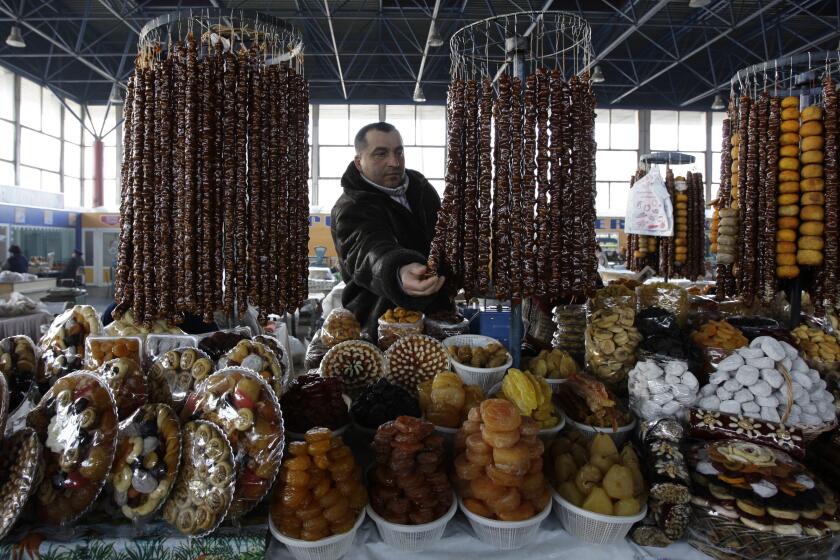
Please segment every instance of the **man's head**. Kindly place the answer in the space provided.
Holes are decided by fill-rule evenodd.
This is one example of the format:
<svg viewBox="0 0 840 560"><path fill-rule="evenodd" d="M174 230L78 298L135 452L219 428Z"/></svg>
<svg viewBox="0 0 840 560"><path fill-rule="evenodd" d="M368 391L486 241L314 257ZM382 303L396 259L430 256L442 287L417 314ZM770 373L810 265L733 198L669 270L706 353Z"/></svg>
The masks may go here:
<svg viewBox="0 0 840 560"><path fill-rule="evenodd" d="M376 122L362 127L356 135L354 143L356 154L354 161L357 169L369 180L384 187L395 188L402 183L405 172L404 150L401 136L394 126L385 122Z"/></svg>
<svg viewBox="0 0 840 560"><path fill-rule="evenodd" d="M81 250L79 249L75 249L73 252L73 256L76 257L81 257L83 254Z"/></svg>
<svg viewBox="0 0 840 560"><path fill-rule="evenodd" d="M22 253L21 248L17 245L11 245L9 249L9 252L15 255L19 255Z"/></svg>

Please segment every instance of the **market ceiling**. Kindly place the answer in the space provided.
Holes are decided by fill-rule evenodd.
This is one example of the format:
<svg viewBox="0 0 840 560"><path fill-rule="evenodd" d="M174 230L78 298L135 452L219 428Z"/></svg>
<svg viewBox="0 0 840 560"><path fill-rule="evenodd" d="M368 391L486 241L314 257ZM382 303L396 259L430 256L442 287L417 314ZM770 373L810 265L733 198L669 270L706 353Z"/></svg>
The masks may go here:
<svg viewBox="0 0 840 560"><path fill-rule="evenodd" d="M596 90L599 107L708 108L716 93L728 94L730 77L740 68L767 60L813 51L838 48L840 25L837 2L826 0L711 0L705 7L693 8L684 0L440 0L436 22L445 45L425 48L435 0L0 0L0 40L4 40L16 20L27 45L22 49L0 44L0 64L79 102L106 103L115 79L123 83L131 73L139 29L152 18L176 10L214 8L260 11L286 20L302 32L305 45L305 70L315 102L410 103L424 51L428 50L421 81L428 103L444 103L450 67L448 40L459 27L491 16L525 10L564 10L579 13L591 24L594 50L606 79Z"/></svg>

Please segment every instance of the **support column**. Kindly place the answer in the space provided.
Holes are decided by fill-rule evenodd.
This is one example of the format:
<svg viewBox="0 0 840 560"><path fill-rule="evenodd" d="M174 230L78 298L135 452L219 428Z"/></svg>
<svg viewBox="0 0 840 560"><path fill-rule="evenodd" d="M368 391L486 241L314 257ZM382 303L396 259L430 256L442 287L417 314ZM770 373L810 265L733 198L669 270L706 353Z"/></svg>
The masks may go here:
<svg viewBox="0 0 840 560"><path fill-rule="evenodd" d="M99 207L104 205L104 197L103 174L104 162L103 158L104 146L101 139L95 138L93 146L94 163L93 176L93 207Z"/></svg>

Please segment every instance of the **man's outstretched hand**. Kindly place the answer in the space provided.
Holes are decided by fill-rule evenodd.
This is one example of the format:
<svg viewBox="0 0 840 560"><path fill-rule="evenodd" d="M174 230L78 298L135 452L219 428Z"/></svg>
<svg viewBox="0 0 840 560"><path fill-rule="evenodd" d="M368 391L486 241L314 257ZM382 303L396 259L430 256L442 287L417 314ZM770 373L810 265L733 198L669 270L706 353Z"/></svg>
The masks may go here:
<svg viewBox="0 0 840 560"><path fill-rule="evenodd" d="M417 262L402 266L399 270L399 275L403 289L408 296L421 297L431 295L439 291L443 285L445 280L444 276L428 276L428 268L424 265Z"/></svg>

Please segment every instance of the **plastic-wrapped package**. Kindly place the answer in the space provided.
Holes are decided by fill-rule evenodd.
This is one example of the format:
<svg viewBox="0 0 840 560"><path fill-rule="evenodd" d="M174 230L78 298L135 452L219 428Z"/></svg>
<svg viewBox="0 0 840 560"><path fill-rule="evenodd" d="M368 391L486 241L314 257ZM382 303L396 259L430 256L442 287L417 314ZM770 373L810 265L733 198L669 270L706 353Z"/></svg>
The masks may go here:
<svg viewBox="0 0 840 560"><path fill-rule="evenodd" d="M253 341L264 345L272 351L280 364L282 376L284 380L284 384L291 380L293 376L293 370L290 358L289 351L283 345L276 335L262 334L253 337Z"/></svg>
<svg viewBox="0 0 840 560"><path fill-rule="evenodd" d="M85 357L84 361L86 369L94 370L110 360L121 358L128 358L140 365L144 363L143 341L140 337L118 336L114 337L110 336L91 335L86 338L85 345Z"/></svg>
<svg viewBox="0 0 840 560"><path fill-rule="evenodd" d="M680 330L675 315L669 311L656 307L651 307L642 310L635 315L634 325L643 336L647 337L666 334L679 334Z"/></svg>
<svg viewBox="0 0 840 560"><path fill-rule="evenodd" d="M117 404L118 416L120 420L127 418L148 402L149 394L150 393L146 374L142 368L131 358L116 358L103 363L94 373L106 382L114 395Z"/></svg>
<svg viewBox="0 0 840 560"><path fill-rule="evenodd" d="M270 516L273 526L285 536L306 541L316 541L351 530L368 501L367 491L351 451L339 437L332 437L330 429L314 428L306 432L304 441L291 443L283 462L283 476L273 493ZM309 508L303 504L313 504Z"/></svg>
<svg viewBox="0 0 840 560"><path fill-rule="evenodd" d="M695 403L699 392L699 381L689 369L685 361L668 359L660 356L637 362L629 374L628 386L630 397L630 405L637 416L645 420L654 420L661 417L684 417L686 409Z"/></svg>
<svg viewBox="0 0 840 560"><path fill-rule="evenodd" d="M57 379L75 370L83 369L86 336L100 334L102 327L98 316L93 306L83 305L78 305L65 311L55 318L46 334L41 339L38 345L41 353L37 379L39 384L50 385Z"/></svg>
<svg viewBox="0 0 840 560"><path fill-rule="evenodd" d="M344 392L354 399L368 386L384 376L386 371L386 363L384 354L373 344L362 341L348 341L335 346L327 352L320 364L320 372L323 377L335 377L342 381Z"/></svg>
<svg viewBox="0 0 840 560"><path fill-rule="evenodd" d="M755 443L729 439L718 441L699 443L691 447L686 454L693 483L693 519L688 531L689 544L716 558L811 559L828 557L837 546L835 534L840 530L840 520L836 517L837 504L834 494L805 467L783 452Z"/></svg>
<svg viewBox="0 0 840 560"><path fill-rule="evenodd" d="M163 516L166 521L184 535L195 537L205 536L213 532L224 520L232 503L235 491L236 473L236 463L230 443L222 430L213 423L199 420L186 423L182 431L182 458L180 470L170 497L166 502L163 511Z"/></svg>
<svg viewBox="0 0 840 560"><path fill-rule="evenodd" d="M25 427L15 433L4 441L4 450L0 457L0 539L4 538L14 525L29 500L36 489L43 472L43 447L34 430Z"/></svg>
<svg viewBox="0 0 840 560"><path fill-rule="evenodd" d="M282 394L282 390L285 382L282 369L276 355L264 344L250 340L241 340L223 356L219 359L218 364L219 369L231 366L237 366L249 369L259 374L275 392L278 397Z"/></svg>
<svg viewBox="0 0 840 560"><path fill-rule="evenodd" d="M329 349L336 345L347 340L356 340L361 338L361 326L356 318L351 311L343 308L338 308L331 311L325 320L321 330L321 340Z"/></svg>
<svg viewBox="0 0 840 560"><path fill-rule="evenodd" d="M190 347L194 348L198 346L198 338L194 336L188 335L149 334L146 338L144 344L144 350L149 362L153 362L158 358L167 352L181 348Z"/></svg>
<svg viewBox="0 0 840 560"><path fill-rule="evenodd" d="M326 355L331 350L322 340L322 331L319 329L314 335L308 346L307 346L304 365L306 370L318 369ZM347 343L352 343L355 341L347 341Z"/></svg>
<svg viewBox="0 0 840 560"><path fill-rule="evenodd" d="M314 427L326 427L333 431L348 425L350 421L347 404L342 397L342 391L343 385L339 379L323 377L317 374L305 374L293 379L287 390L280 399L281 408L284 412L285 426L288 431L298 434L303 434Z"/></svg>
<svg viewBox="0 0 840 560"><path fill-rule="evenodd" d="M251 339L251 332L249 327L238 327L234 329L217 331L206 335L199 336L199 341L198 348L204 352L215 362L219 360L222 356L234 347L242 340Z"/></svg>
<svg viewBox="0 0 840 560"><path fill-rule="evenodd" d="M176 411L180 411L193 388L216 370L215 364L206 353L195 348L186 347L168 351L156 359L153 363L148 376L150 381L168 387L171 397L172 406ZM163 401L166 405L169 402Z"/></svg>
<svg viewBox="0 0 840 560"><path fill-rule="evenodd" d="M553 347L567 352L578 361L583 359L585 346L584 333L586 326L586 305L561 305L554 308L553 313L553 319L556 329L552 342Z"/></svg>
<svg viewBox="0 0 840 560"><path fill-rule="evenodd" d="M588 306L589 313L593 313L602 309L612 309L618 307L628 307L635 310L637 306L637 297L634 291L622 285L610 285L596 291L594 296L589 299Z"/></svg>
<svg viewBox="0 0 840 560"><path fill-rule="evenodd" d="M429 315L424 318L424 330L426 334L440 341L450 337L469 333L469 320L457 313L438 313Z"/></svg>
<svg viewBox="0 0 840 560"><path fill-rule="evenodd" d="M637 288L638 305L640 310L653 307L657 307L663 309L672 313L676 316L678 325L683 327L687 318L688 306L688 296L685 289L671 283L655 283L645 284Z"/></svg>
<svg viewBox="0 0 840 560"><path fill-rule="evenodd" d="M120 423L118 445L112 471L109 478L114 503L119 507L126 518L136 522L147 521L163 506L174 485L181 459L181 430L178 418L169 406L162 404L147 404Z"/></svg>
<svg viewBox="0 0 840 560"><path fill-rule="evenodd" d="M37 404L37 388L35 384L35 379L38 362L38 349L28 336L17 335L0 340L0 372L5 379L8 387L9 406L6 424L7 432L11 433L24 424L26 412Z"/></svg>
<svg viewBox="0 0 840 560"><path fill-rule="evenodd" d="M741 415L733 415L718 411L707 410L700 408L691 408L688 420L688 429L691 435L699 439L713 440L726 439L739 439L775 448L801 460L805 457L805 441L801 429L785 427L783 424L759 420Z"/></svg>
<svg viewBox="0 0 840 560"><path fill-rule="evenodd" d="M80 371L65 376L57 380L27 417L27 425L34 429L44 444L45 471L33 501L36 518L41 522L50 525L66 525L74 522L87 512L105 484L112 465L116 447L118 428L116 402L107 384L93 373Z"/></svg>
<svg viewBox="0 0 840 560"><path fill-rule="evenodd" d="M237 367L228 367L211 375L196 388L195 395L188 400L181 413L182 421L201 419L210 421L220 427L233 446L237 467L236 493L229 512L230 518L237 519L252 509L269 491L279 468L285 442L283 417L276 396L264 379L247 368Z"/></svg>
<svg viewBox="0 0 840 560"><path fill-rule="evenodd" d="M694 343L703 348L719 348L725 350L733 350L746 346L749 342L740 330L727 321L708 321L696 330L692 335L692 339Z"/></svg>
<svg viewBox="0 0 840 560"><path fill-rule="evenodd" d="M423 334L424 330L424 315L416 311L410 311L397 307L397 308L389 310L378 319L378 346L384 351L390 348L392 344L401 338L414 334Z"/></svg>
<svg viewBox="0 0 840 560"><path fill-rule="evenodd" d="M802 352L809 365L824 375L840 372L840 341L835 334L826 331L824 327L818 326L824 323L810 319L790 331L797 346Z"/></svg>
<svg viewBox="0 0 840 560"><path fill-rule="evenodd" d="M620 387L627 378L627 374L636 362L636 349L642 337L633 325L635 313L633 309L624 306L624 308L602 309L593 314L585 332L586 362L587 368L591 371L602 381L614 388Z"/></svg>
<svg viewBox="0 0 840 560"><path fill-rule="evenodd" d="M132 310L128 310L120 317L114 317L115 320L104 329L104 333L110 336L133 336L153 334L166 334L181 335L185 334L182 329L163 320L159 320L152 323L150 327L144 325L135 321Z"/></svg>

